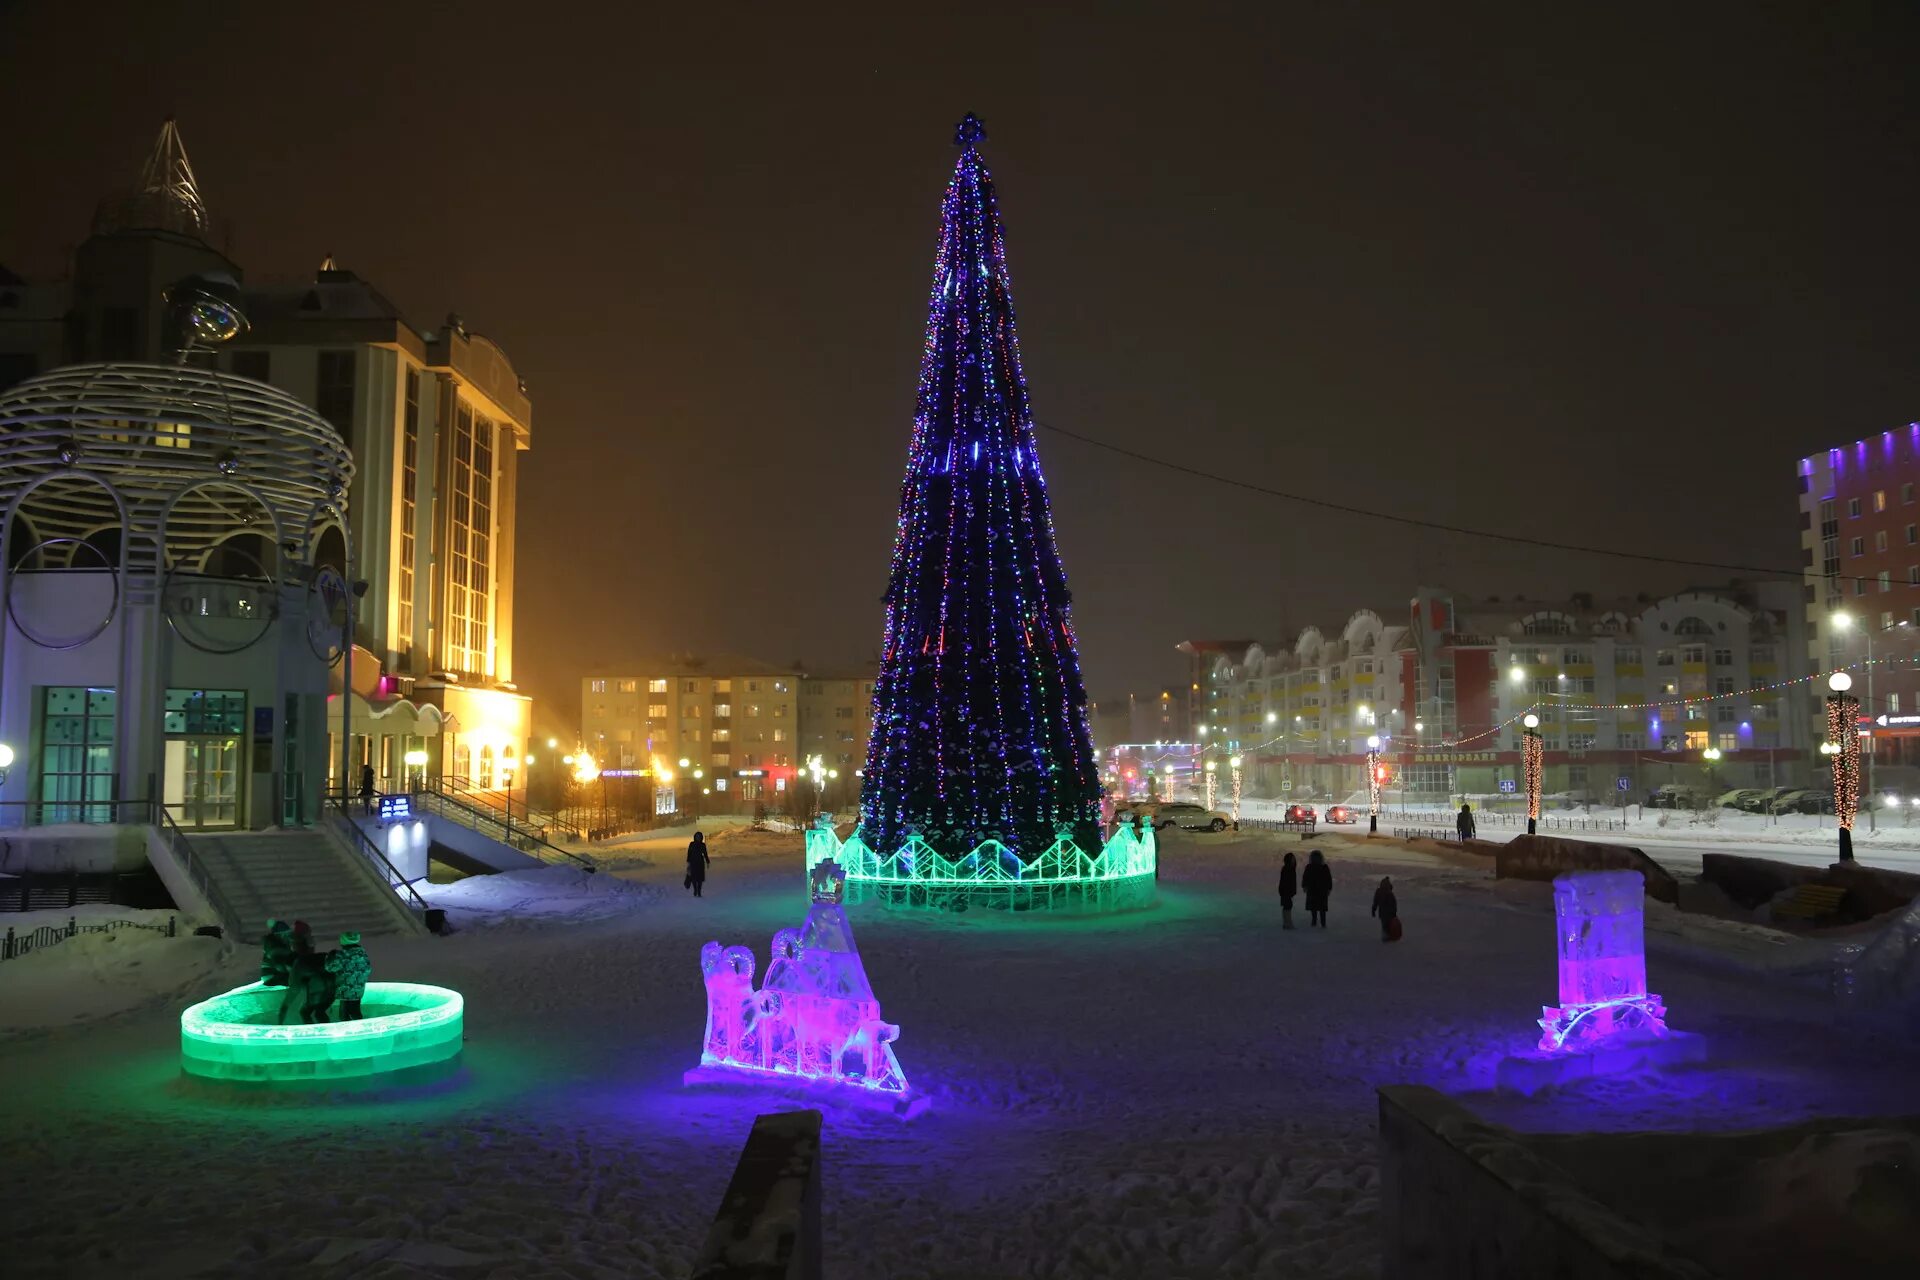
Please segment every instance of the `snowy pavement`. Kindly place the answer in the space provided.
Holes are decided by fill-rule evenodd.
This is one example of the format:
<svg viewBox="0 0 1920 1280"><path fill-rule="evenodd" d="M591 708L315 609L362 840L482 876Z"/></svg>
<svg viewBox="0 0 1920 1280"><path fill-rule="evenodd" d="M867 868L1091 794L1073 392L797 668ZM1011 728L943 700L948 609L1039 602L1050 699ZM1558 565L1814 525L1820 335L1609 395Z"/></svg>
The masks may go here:
<svg viewBox="0 0 1920 1280"><path fill-rule="evenodd" d="M857 907L849 912L906 1074L934 1105L912 1122L830 1104L824 1134L824 1214L829 1273L840 1280L1374 1276L1379 1268L1376 1085L1433 1083L1503 1121L1539 1129L1744 1127L1818 1115L1913 1111L1914 1048L1862 1039L1837 1052L1825 998L1677 964L1657 941L1651 976L1678 1026L1710 1036L1715 1065L1664 1081L1610 1082L1546 1101L1499 1100L1488 1092L1496 1060L1538 1038L1533 1020L1556 993L1548 886L1507 882L1344 835L1320 839L1336 871L1330 930L1280 932L1273 883L1282 837L1171 835L1158 907L1107 919L1008 920L979 913L928 918ZM706 899L680 891L682 835L626 842L599 878L559 868L444 886L459 934L369 944L378 977L449 984L467 997L465 1077L425 1093L324 1098L210 1091L178 1076L177 1015L183 999L248 980L256 958L229 954L188 993L166 992L121 1015L0 1042L0 1162L17 1176L0 1206L0 1250L9 1276L680 1277L703 1238L754 1114L788 1105L778 1094L687 1092L679 1076L696 1061L705 1006L697 950L708 939L752 944L764 967L769 936L804 916L799 839L732 832L716 837ZM1650 916L1650 932L1699 948L1757 946L1742 927ZM1383 946L1366 910L1381 873L1395 876L1407 939Z"/></svg>

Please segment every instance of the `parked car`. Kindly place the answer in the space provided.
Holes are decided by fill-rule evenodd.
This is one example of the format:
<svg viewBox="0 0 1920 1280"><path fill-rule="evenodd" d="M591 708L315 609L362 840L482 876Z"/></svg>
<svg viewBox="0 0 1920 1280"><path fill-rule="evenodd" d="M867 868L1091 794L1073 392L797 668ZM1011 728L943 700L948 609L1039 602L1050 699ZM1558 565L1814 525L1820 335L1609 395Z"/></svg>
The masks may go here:
<svg viewBox="0 0 1920 1280"><path fill-rule="evenodd" d="M1313 805L1296 803L1288 805L1285 818L1286 823L1316 824L1318 820L1316 811Z"/></svg>
<svg viewBox="0 0 1920 1280"><path fill-rule="evenodd" d="M1232 818L1224 812L1193 803L1179 802L1159 805L1150 819L1157 830L1176 825L1186 829L1201 829L1219 832L1234 824Z"/></svg>
<svg viewBox="0 0 1920 1280"><path fill-rule="evenodd" d="M1774 786L1749 793L1747 797L1737 803L1736 807L1746 812L1763 814L1770 812L1774 802L1783 796L1798 789L1790 786Z"/></svg>
<svg viewBox="0 0 1920 1280"><path fill-rule="evenodd" d="M1703 805L1708 798L1706 793L1692 786L1671 783L1662 785L1648 794L1647 807L1668 808L1694 808Z"/></svg>
<svg viewBox="0 0 1920 1280"><path fill-rule="evenodd" d="M1771 813L1797 813L1816 814L1833 812L1833 801L1831 792L1823 789L1802 789L1790 791L1774 800Z"/></svg>
<svg viewBox="0 0 1920 1280"><path fill-rule="evenodd" d="M1749 803L1765 793L1761 790L1753 788L1737 788L1722 793L1715 799L1715 805L1719 807L1746 810Z"/></svg>
<svg viewBox="0 0 1920 1280"><path fill-rule="evenodd" d="M1334 805L1328 811L1325 820L1330 824L1353 824L1357 822L1357 816L1354 810L1344 805Z"/></svg>

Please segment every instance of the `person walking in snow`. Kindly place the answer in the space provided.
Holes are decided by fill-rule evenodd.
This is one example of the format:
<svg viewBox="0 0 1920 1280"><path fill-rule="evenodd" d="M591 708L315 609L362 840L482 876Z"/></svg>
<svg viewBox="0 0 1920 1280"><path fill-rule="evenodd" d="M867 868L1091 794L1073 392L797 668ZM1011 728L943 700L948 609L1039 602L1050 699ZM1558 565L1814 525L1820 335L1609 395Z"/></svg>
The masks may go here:
<svg viewBox="0 0 1920 1280"><path fill-rule="evenodd" d="M1292 916L1293 903L1298 889L1296 857L1294 853L1288 851L1284 856L1279 878L1278 891L1282 908L1283 929L1289 930L1293 929Z"/></svg>
<svg viewBox="0 0 1920 1280"><path fill-rule="evenodd" d="M334 993L339 1003L339 1021L361 1020L361 1003L370 975L370 961L361 945L359 932L348 931L340 934L340 947L326 957L325 967L334 984Z"/></svg>
<svg viewBox="0 0 1920 1280"><path fill-rule="evenodd" d="M1326 928L1326 917L1333 880L1330 868L1319 850L1311 850L1309 854L1307 866L1301 876L1301 885L1311 925Z"/></svg>
<svg viewBox="0 0 1920 1280"><path fill-rule="evenodd" d="M1371 914L1379 919L1384 941L1396 941L1399 935L1397 916L1397 901L1390 877L1383 877L1374 895Z"/></svg>
<svg viewBox="0 0 1920 1280"><path fill-rule="evenodd" d="M1463 802L1456 819L1456 828L1458 839L1463 843L1476 837L1476 823L1469 804Z"/></svg>
<svg viewBox="0 0 1920 1280"><path fill-rule="evenodd" d="M687 850L687 866L685 886L691 888L693 895L697 898L702 896L702 890L710 858L702 832L696 830Z"/></svg>
<svg viewBox="0 0 1920 1280"><path fill-rule="evenodd" d="M369 815L373 814L376 789L375 769L370 762L364 764L361 771L359 795L363 803L363 812Z"/></svg>
<svg viewBox="0 0 1920 1280"><path fill-rule="evenodd" d="M267 931L262 940L262 958L260 972L261 986L283 988L287 986L293 957L293 945L290 927L285 921L269 918Z"/></svg>

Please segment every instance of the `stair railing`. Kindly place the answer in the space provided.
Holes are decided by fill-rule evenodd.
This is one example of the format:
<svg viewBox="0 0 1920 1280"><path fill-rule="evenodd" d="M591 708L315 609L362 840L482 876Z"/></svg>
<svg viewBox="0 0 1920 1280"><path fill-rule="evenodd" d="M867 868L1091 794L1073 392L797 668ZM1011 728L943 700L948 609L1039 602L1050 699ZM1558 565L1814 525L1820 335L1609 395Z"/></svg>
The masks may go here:
<svg viewBox="0 0 1920 1280"><path fill-rule="evenodd" d="M154 824L175 860L217 913L224 931L237 935L241 921L203 860L195 855L192 845L163 803L154 802L151 806Z"/></svg>
<svg viewBox="0 0 1920 1280"><path fill-rule="evenodd" d="M419 794L419 798L427 800L434 811L461 825L477 830L482 830L478 823L486 823L502 829L505 834L504 844L527 851L539 849L570 860L588 870L596 870L596 865L592 860L553 844L531 830L513 825L510 821L485 808L476 805L467 797L457 797L443 791L431 790Z"/></svg>
<svg viewBox="0 0 1920 1280"><path fill-rule="evenodd" d="M334 797L333 801L338 828L380 869L384 869L390 885L404 897L410 907L419 912L428 911L429 905L353 819L347 798Z"/></svg>

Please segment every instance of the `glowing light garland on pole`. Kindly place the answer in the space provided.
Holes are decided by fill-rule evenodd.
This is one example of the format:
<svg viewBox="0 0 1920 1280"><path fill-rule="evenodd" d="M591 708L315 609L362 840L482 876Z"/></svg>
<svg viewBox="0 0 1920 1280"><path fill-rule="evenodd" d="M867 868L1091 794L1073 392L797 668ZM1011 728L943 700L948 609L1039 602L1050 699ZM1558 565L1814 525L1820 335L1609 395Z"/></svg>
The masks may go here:
<svg viewBox="0 0 1920 1280"><path fill-rule="evenodd" d="M1382 778L1379 760L1380 738L1376 735L1370 735L1367 740L1366 768L1369 799L1369 834L1376 833L1380 804Z"/></svg>
<svg viewBox="0 0 1920 1280"><path fill-rule="evenodd" d="M1209 760L1204 764L1205 786L1205 807L1210 810L1215 806L1216 796L1216 779L1217 761Z"/></svg>
<svg viewBox="0 0 1920 1280"><path fill-rule="evenodd" d="M1539 717L1530 713L1523 717L1523 772L1527 809L1527 834L1536 834L1537 822L1540 815L1543 768L1543 741L1538 731Z"/></svg>
<svg viewBox="0 0 1920 1280"><path fill-rule="evenodd" d="M1853 862L1851 831L1859 799L1860 759L1858 720L1859 699L1849 693L1853 679L1844 671L1836 671L1828 677L1829 693L1826 698L1827 742L1822 744L1821 752L1832 757L1834 802L1838 829L1839 859L1844 862Z"/></svg>
<svg viewBox="0 0 1920 1280"><path fill-rule="evenodd" d="M1229 760L1232 773L1232 818L1237 829L1240 818L1242 791L1242 767L1243 761L1241 755L1235 755Z"/></svg>

